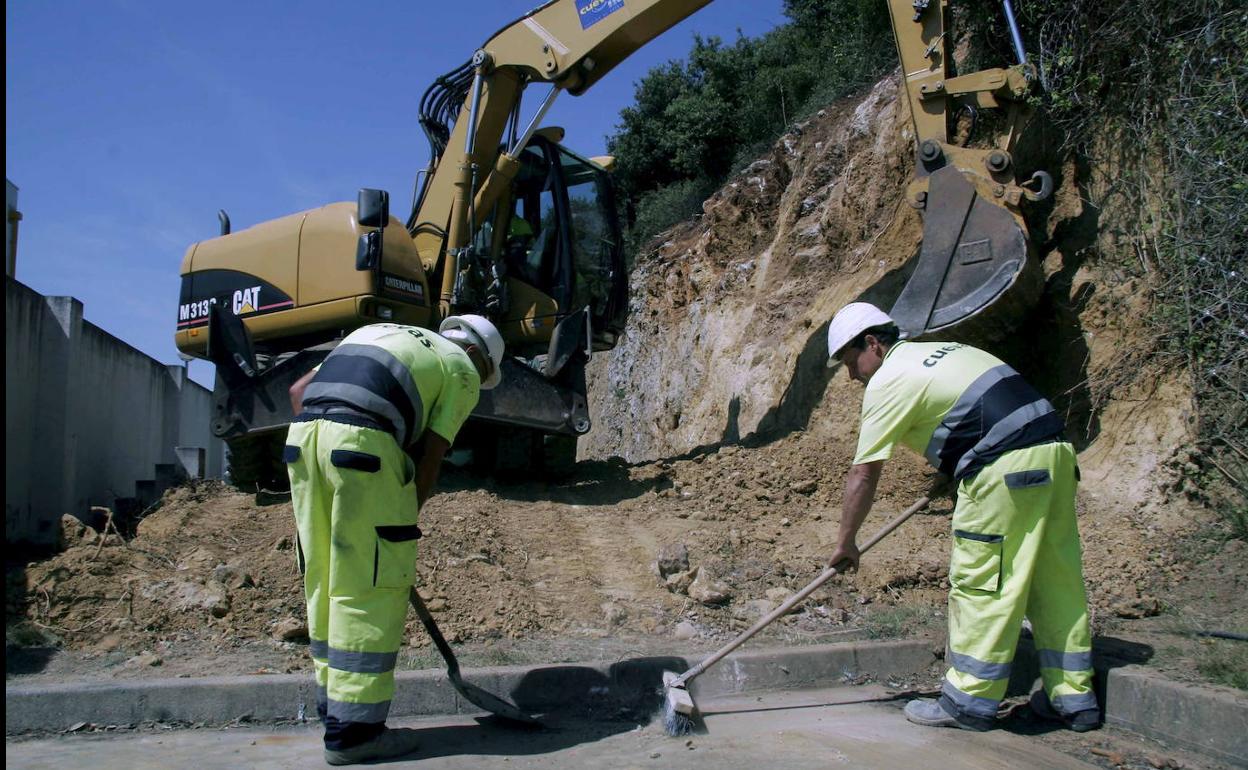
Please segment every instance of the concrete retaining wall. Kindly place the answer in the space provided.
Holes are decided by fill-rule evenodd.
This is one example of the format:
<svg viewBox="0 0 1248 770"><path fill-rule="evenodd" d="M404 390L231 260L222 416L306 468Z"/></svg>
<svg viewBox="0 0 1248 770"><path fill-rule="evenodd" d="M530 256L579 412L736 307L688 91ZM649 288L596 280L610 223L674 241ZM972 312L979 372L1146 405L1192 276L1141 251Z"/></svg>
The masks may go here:
<svg viewBox="0 0 1248 770"><path fill-rule="evenodd" d="M86 516L91 505L117 507L119 499L132 499L131 504L143 505L181 475L222 476L224 452L221 442L210 434L211 392L187 378L185 368L160 363L84 320L82 303L71 297L46 297L10 278L6 285L6 542L53 543L62 513ZM196 458L203 449L203 467L183 467L179 458Z"/></svg>

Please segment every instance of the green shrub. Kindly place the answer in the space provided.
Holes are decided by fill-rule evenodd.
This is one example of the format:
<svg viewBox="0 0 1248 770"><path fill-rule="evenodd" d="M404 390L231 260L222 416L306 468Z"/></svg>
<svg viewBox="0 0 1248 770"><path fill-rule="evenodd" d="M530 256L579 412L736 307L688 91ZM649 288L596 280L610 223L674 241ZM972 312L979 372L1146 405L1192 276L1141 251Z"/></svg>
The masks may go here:
<svg viewBox="0 0 1248 770"><path fill-rule="evenodd" d="M845 94L872 81L896 65L886 7L877 0L786 0L785 12L791 21L754 40L741 37L729 44L717 38L696 38L686 61L673 61L651 70L636 86L634 104L622 111L616 133L608 141L608 150L619 160L615 175L621 206L634 250L649 236L680 220L660 207L673 204L687 216L698 211L692 199L698 204L743 161L743 153L757 154L784 133L792 123Z"/></svg>
<svg viewBox="0 0 1248 770"><path fill-rule="evenodd" d="M677 223L687 220L701 213L703 203L718 186L707 178L679 181L642 195L636 206L636 219L629 233L629 255L634 254L656 235Z"/></svg>
<svg viewBox="0 0 1248 770"><path fill-rule="evenodd" d="M1127 221L1119 223L1133 247L1117 267L1127 276L1144 277L1152 292L1151 326L1157 349L1148 352L1161 365L1188 371L1196 401L1197 437L1193 453L1206 503L1222 513L1234 537L1248 536L1248 312L1248 195L1248 12L1239 0L1165 0L1144 4L1107 4L1090 0L1031 0L1020 6L1022 23L1044 87L1040 101L1065 138L1065 152L1081 158L1106 192L1103 199L1089 201L1096 209L1126 212ZM990 45L1002 43L983 27L979 37Z"/></svg>

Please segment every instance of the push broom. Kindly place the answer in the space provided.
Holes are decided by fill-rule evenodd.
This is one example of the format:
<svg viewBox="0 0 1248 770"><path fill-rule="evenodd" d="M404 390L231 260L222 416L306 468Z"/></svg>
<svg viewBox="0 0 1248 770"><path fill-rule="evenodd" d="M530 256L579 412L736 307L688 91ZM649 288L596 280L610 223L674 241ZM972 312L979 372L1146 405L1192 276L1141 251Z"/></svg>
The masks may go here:
<svg viewBox="0 0 1248 770"><path fill-rule="evenodd" d="M840 571L833 564L803 589L699 664L681 675L668 671L662 673L665 691L664 716L664 728L669 736L687 735L693 728L693 719L697 709L688 690L688 683L704 672L778 618L786 614ZM920 498L911 506L890 522L860 548L860 553L864 554L904 522L929 504L933 491Z"/></svg>

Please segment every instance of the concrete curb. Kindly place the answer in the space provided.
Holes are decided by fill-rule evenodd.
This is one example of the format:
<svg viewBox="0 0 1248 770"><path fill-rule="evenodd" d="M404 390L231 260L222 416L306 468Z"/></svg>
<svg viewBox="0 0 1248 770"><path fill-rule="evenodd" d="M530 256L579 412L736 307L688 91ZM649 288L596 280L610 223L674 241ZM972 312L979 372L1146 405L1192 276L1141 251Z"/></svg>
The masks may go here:
<svg viewBox="0 0 1248 770"><path fill-rule="evenodd" d="M27 732L63 731L79 723L134 725L145 722L224 724L241 719L260 721L316 719L315 690L311 674L89 682L41 686L6 686L6 735ZM572 710L593 715L646 713L659 708L662 671L686 671L703 656L628 659L620 662L487 668L463 671L464 679L489 691L510 697L521 709L537 713ZM929 643L918 640L874 643L848 643L744 652L732 655L692 682L691 691L695 698L762 690L795 689L824 686L865 675L878 679L927 673L935 658ZM478 709L459 697L442 671L399 672L392 717L480 713Z"/></svg>
<svg viewBox="0 0 1248 770"><path fill-rule="evenodd" d="M1131 666L1110 669L1107 673L1104 697L1106 722L1172 745L1202 753L1233 765L1248 764L1248 695L1224 688L1197 687L1170 681L1154 673Z"/></svg>
<svg viewBox="0 0 1248 770"><path fill-rule="evenodd" d="M6 734L63 731L78 723L134 725L144 722L226 724L241 719L264 722L315 718L315 690L310 674L88 682L43 686L6 686ZM1180 685L1104 651L1097 654L1097 688L1108 724L1233 764L1243 763L1248 755L1248 696L1227 689ZM628 659L619 662L484 668L465 671L463 678L482 688L509 697L522 709L536 713L572 711L591 716L634 716L658 710L663 670L683 672L703 656ZM839 644L740 652L722 661L691 683L694 700L755 691L825 687L866 675L878 679L930 674L937 659L928 641L899 641ZM481 713L456 693L442 670L400 672L391 714L395 717ZM1026 695L1039 672L1033 646L1025 639L1017 656L1009 694Z"/></svg>
<svg viewBox="0 0 1248 770"><path fill-rule="evenodd" d="M1094 639L1095 688L1106 723L1173 746L1198 752L1233 765L1248 765L1248 695L1227 688L1181 684L1138 665L1149 660L1156 653L1150 647L1111 637ZM1041 674L1033 639L1025 637L1019 641L1007 695L1028 696Z"/></svg>

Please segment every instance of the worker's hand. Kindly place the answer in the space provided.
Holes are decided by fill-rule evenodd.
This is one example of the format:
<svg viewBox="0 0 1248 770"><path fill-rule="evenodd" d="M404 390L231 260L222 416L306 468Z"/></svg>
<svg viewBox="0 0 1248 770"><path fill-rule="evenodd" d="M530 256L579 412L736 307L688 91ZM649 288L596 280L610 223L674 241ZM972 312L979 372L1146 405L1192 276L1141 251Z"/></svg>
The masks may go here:
<svg viewBox="0 0 1248 770"><path fill-rule="evenodd" d="M829 558L827 564L828 567L837 567L839 573L843 573L847 571L853 571L858 568L860 559L860 552L855 542L841 543Z"/></svg>
<svg viewBox="0 0 1248 770"><path fill-rule="evenodd" d="M930 499L934 500L947 497L956 503L958 484L950 477L940 473L936 473L932 478L932 483L931 490L928 495Z"/></svg>

